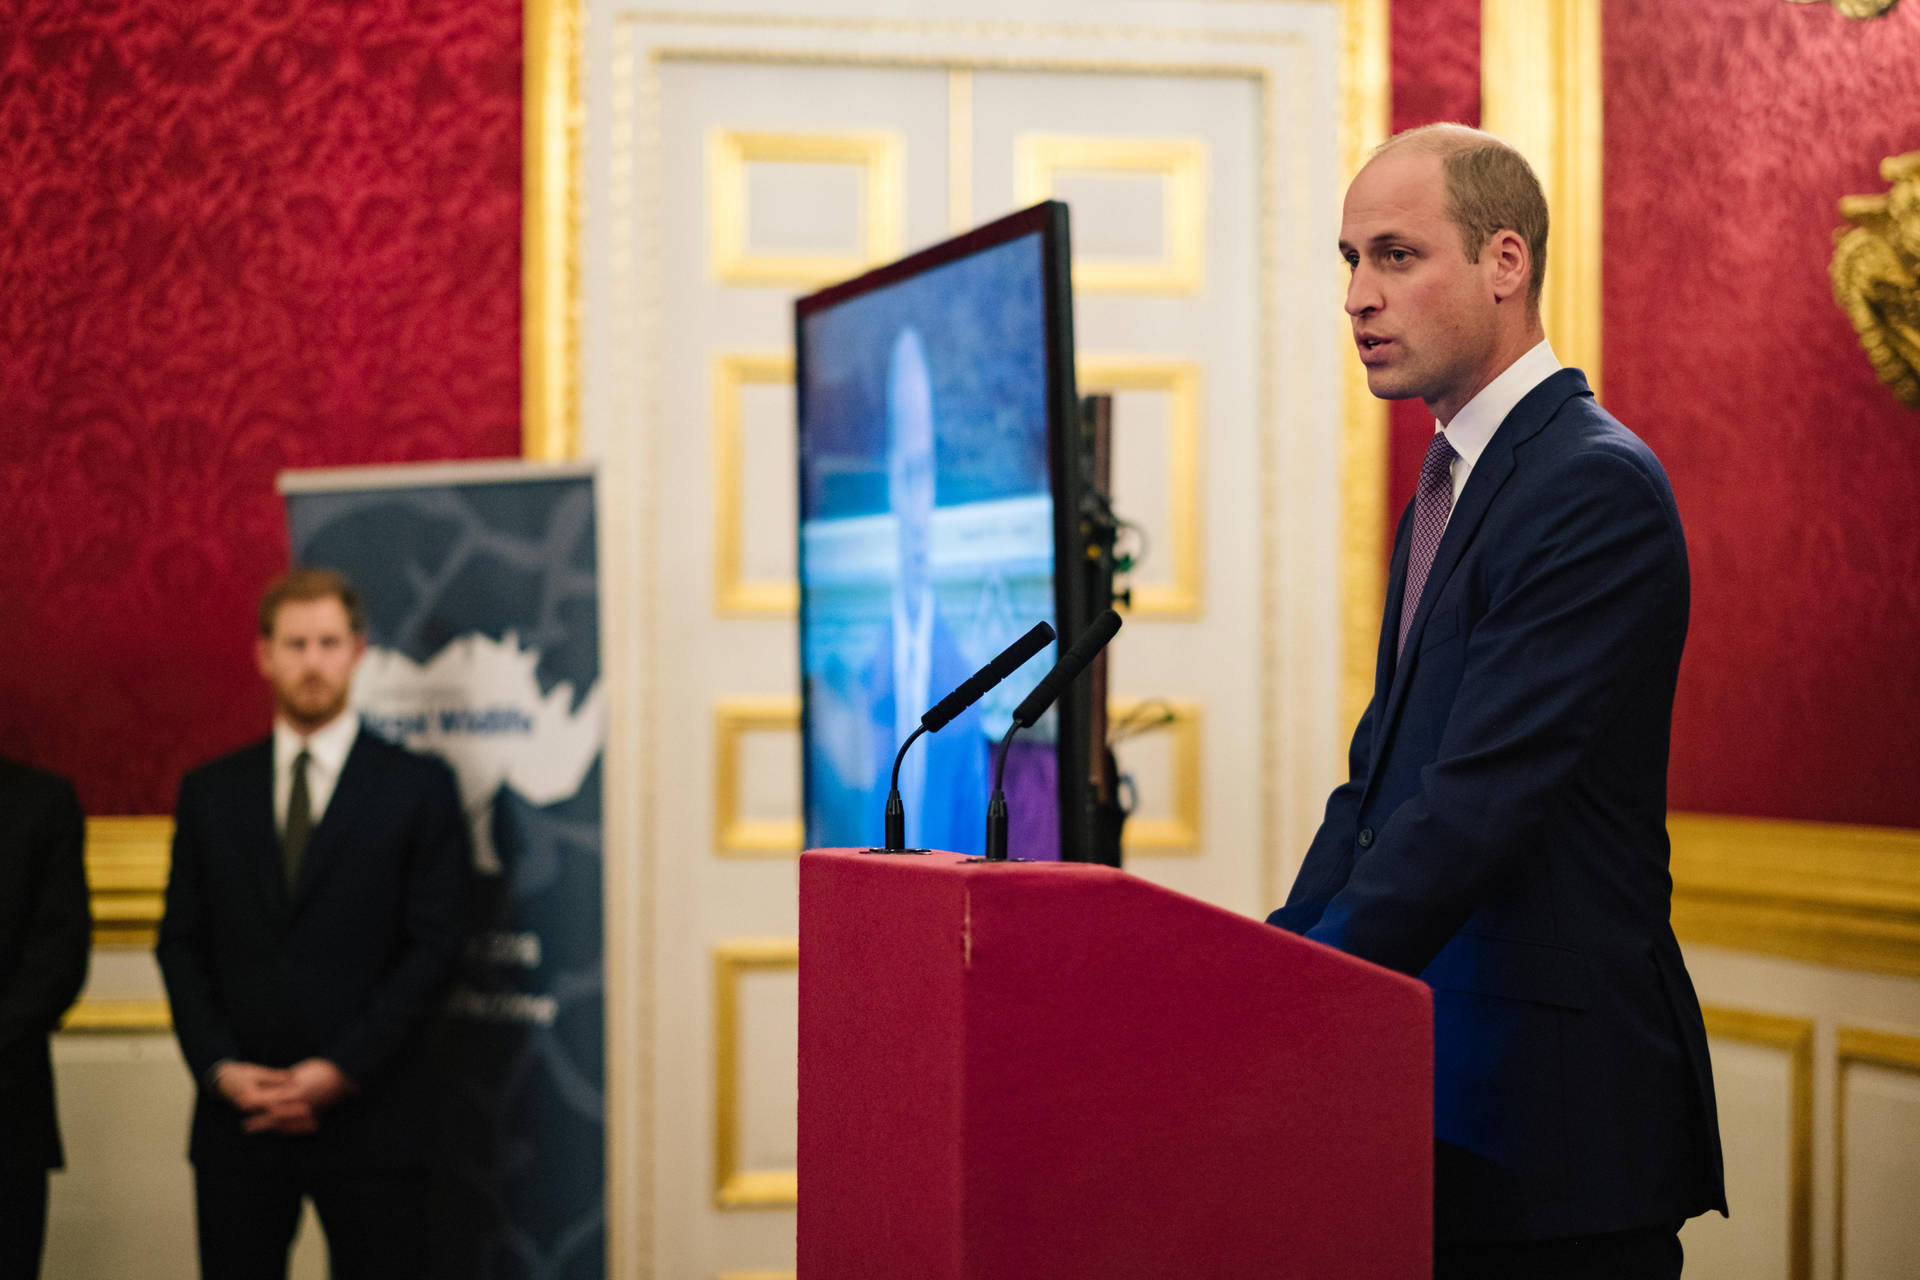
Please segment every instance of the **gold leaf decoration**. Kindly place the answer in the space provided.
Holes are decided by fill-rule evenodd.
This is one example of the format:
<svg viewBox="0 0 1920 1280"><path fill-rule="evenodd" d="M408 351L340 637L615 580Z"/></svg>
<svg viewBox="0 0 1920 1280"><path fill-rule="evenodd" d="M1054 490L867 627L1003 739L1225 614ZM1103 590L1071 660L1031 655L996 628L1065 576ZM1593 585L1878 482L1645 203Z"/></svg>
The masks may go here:
<svg viewBox="0 0 1920 1280"><path fill-rule="evenodd" d="M1879 173L1891 186L1886 194L1841 197L1839 211L1854 226L1835 229L1836 247L1829 267L1836 300L1851 322L1879 379L1909 408L1920 409L1920 150L1884 159Z"/></svg>

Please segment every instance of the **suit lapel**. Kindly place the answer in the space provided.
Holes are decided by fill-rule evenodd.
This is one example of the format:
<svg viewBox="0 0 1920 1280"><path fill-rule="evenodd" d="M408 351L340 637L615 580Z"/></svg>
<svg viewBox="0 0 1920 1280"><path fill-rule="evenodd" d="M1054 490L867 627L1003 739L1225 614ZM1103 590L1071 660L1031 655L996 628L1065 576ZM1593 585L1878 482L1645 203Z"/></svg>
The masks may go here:
<svg viewBox="0 0 1920 1280"><path fill-rule="evenodd" d="M1440 542L1397 665L1393 669L1387 707L1376 737L1377 747L1384 749L1395 726L1416 664L1423 630L1452 573L1459 566L1487 513L1513 473L1516 448L1544 427L1570 397L1589 392L1584 376L1578 369L1561 368L1524 396L1496 430L1472 470ZM1404 590L1405 552L1401 550L1389 589L1394 592ZM1382 638L1382 662L1391 661L1393 640L1388 632ZM1391 624L1398 626L1398 594L1390 597ZM1377 750L1373 760L1383 758Z"/></svg>
<svg viewBox="0 0 1920 1280"><path fill-rule="evenodd" d="M336 850L342 843L376 778L378 768L369 757L368 732L363 726L356 736L323 814L311 837L293 898L295 908L311 896L314 886L337 858Z"/></svg>

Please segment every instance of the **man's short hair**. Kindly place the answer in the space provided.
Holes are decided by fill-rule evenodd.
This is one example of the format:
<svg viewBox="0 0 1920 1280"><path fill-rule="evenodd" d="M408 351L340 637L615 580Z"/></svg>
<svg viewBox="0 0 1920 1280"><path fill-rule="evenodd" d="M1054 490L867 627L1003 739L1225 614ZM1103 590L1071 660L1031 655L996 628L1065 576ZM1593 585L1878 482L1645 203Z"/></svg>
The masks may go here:
<svg viewBox="0 0 1920 1280"><path fill-rule="evenodd" d="M1480 250L1498 230L1513 230L1527 244L1532 262L1527 301L1531 309L1538 309L1546 271L1549 210L1540 182L1525 158L1511 145L1491 134L1456 123L1435 123L1403 131L1373 150L1373 157L1401 150L1440 157L1444 169L1446 215L1459 229L1468 261L1477 263Z"/></svg>
<svg viewBox="0 0 1920 1280"><path fill-rule="evenodd" d="M282 605L291 602L306 602L331 598L339 600L347 614L351 631L357 635L366 633L365 609L360 595L344 574L328 568L296 567L277 578L266 589L259 606L258 623L260 636L271 638L277 613Z"/></svg>

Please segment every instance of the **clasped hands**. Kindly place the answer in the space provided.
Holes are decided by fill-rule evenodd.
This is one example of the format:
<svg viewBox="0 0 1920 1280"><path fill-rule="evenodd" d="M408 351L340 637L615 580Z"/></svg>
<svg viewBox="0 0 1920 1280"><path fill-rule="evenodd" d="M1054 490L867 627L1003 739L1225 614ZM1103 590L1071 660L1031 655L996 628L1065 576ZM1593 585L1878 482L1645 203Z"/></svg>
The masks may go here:
<svg viewBox="0 0 1920 1280"><path fill-rule="evenodd" d="M244 1116L244 1131L254 1134L273 1133L294 1136L316 1132L319 1114L342 1099L352 1090L352 1083L332 1061L311 1057L282 1070L243 1062L225 1062L215 1075L215 1086Z"/></svg>

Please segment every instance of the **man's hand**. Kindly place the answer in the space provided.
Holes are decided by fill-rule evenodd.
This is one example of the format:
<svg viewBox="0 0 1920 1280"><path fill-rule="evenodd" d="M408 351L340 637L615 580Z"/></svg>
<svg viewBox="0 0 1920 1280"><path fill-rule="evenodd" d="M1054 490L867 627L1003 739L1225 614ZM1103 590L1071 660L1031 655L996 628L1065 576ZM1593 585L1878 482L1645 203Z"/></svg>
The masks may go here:
<svg viewBox="0 0 1920 1280"><path fill-rule="evenodd" d="M240 1111L248 1112L269 1106L286 1087L289 1072L249 1063L229 1061L220 1065L214 1079L215 1088Z"/></svg>
<svg viewBox="0 0 1920 1280"><path fill-rule="evenodd" d="M276 1133L295 1135L314 1132L318 1125L314 1109L301 1095L293 1091L291 1072L250 1063L228 1062L221 1066L215 1076L215 1088L245 1117L243 1127L247 1133Z"/></svg>
<svg viewBox="0 0 1920 1280"><path fill-rule="evenodd" d="M319 1058L309 1058L293 1065L286 1073L286 1088L289 1093L303 1102L316 1113L334 1105L354 1090L353 1082L330 1060Z"/></svg>

